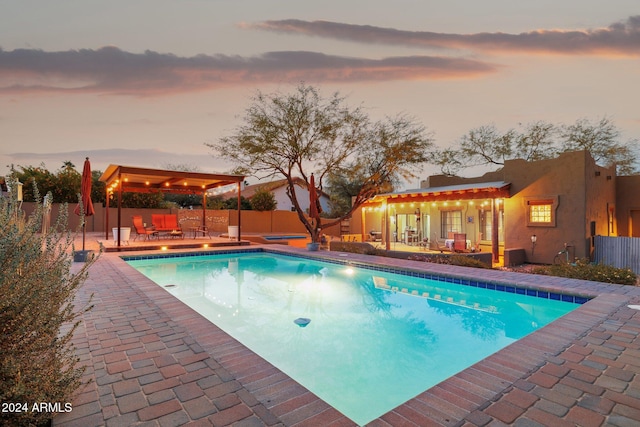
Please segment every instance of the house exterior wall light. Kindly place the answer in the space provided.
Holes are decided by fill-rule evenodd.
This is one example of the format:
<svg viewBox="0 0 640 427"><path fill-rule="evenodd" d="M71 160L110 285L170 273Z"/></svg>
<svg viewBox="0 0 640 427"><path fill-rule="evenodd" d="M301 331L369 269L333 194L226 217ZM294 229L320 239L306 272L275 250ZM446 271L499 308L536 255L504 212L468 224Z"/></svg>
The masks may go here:
<svg viewBox="0 0 640 427"><path fill-rule="evenodd" d="M537 240L537 236L538 235L534 234L532 236L531 234L532 251L531 250L533 256L534 252Z"/></svg>

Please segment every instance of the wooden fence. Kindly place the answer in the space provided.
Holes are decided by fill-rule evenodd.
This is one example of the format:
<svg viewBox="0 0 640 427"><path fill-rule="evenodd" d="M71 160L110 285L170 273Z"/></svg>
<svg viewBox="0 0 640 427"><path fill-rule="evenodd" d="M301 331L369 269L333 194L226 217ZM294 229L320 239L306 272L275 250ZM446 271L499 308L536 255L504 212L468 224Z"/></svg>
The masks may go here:
<svg viewBox="0 0 640 427"><path fill-rule="evenodd" d="M621 268L629 268L637 274L640 274L640 238L634 237L621 237L595 236L594 262Z"/></svg>

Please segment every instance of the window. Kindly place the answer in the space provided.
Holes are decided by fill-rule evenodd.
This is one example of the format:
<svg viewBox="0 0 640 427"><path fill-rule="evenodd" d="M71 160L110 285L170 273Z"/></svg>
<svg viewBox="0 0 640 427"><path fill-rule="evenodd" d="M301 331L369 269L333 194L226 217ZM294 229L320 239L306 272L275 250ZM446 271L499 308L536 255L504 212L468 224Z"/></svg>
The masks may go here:
<svg viewBox="0 0 640 427"><path fill-rule="evenodd" d="M530 222L539 223L551 223L551 212L552 204L535 204L530 206L530 219L529 217Z"/></svg>
<svg viewBox="0 0 640 427"><path fill-rule="evenodd" d="M556 223L555 213L558 203L557 197L543 197L538 198L526 198L527 218L527 226L545 226L554 227Z"/></svg>
<svg viewBox="0 0 640 427"><path fill-rule="evenodd" d="M458 233L462 232L462 210L448 210L446 211L441 211L441 238L447 238L449 232L453 232Z"/></svg>
<svg viewBox="0 0 640 427"><path fill-rule="evenodd" d="M607 204L608 206L608 235L611 236L615 236L615 207L612 205Z"/></svg>

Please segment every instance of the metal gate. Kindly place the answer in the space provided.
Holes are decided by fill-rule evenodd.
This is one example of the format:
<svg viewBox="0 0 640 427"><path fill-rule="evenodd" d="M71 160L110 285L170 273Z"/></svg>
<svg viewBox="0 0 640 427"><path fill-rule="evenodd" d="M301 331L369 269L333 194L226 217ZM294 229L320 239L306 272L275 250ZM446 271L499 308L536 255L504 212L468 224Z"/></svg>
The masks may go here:
<svg viewBox="0 0 640 427"><path fill-rule="evenodd" d="M640 274L640 238L636 237L621 237L595 236L594 262L621 268L629 268L637 274Z"/></svg>

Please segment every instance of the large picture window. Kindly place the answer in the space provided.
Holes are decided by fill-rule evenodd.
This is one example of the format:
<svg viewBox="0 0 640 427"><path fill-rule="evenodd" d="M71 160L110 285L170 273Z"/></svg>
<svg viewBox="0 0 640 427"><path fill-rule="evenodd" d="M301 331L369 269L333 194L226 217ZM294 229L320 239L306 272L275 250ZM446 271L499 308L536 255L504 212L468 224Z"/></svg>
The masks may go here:
<svg viewBox="0 0 640 427"><path fill-rule="evenodd" d="M449 232L458 233L462 232L462 210L446 210L441 212L441 238L447 238Z"/></svg>

